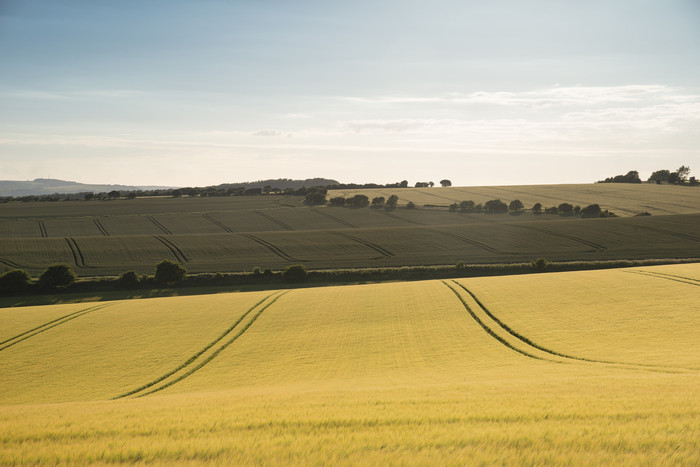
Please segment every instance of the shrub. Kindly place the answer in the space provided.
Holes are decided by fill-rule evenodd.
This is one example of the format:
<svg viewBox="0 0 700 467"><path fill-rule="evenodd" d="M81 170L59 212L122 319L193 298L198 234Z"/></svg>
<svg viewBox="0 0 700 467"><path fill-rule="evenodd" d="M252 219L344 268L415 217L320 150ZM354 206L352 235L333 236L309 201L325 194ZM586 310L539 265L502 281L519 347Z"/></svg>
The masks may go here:
<svg viewBox="0 0 700 467"><path fill-rule="evenodd" d="M508 205L499 199L490 200L485 203L484 207L487 213L492 213L490 214L499 213L506 213L508 210Z"/></svg>
<svg viewBox="0 0 700 467"><path fill-rule="evenodd" d="M460 211L461 212L465 213L474 211L475 204L474 201L468 200L466 200L459 203L459 207Z"/></svg>
<svg viewBox="0 0 700 467"><path fill-rule="evenodd" d="M558 211L560 215L565 216L572 216L574 213L574 206L569 203L561 203L558 207Z"/></svg>
<svg viewBox="0 0 700 467"><path fill-rule="evenodd" d="M121 287L127 289L133 289L139 287L140 280L138 274L134 271L129 271L124 273L119 277L118 282Z"/></svg>
<svg viewBox="0 0 700 467"><path fill-rule="evenodd" d="M524 205L523 204L520 200L517 199L512 201L511 202L508 207L510 211L518 212L522 211L524 209Z"/></svg>
<svg viewBox="0 0 700 467"><path fill-rule="evenodd" d="M369 200L367 196L362 194L358 194L350 198L345 199L345 203L347 206L359 208L365 207L369 205Z"/></svg>
<svg viewBox="0 0 700 467"><path fill-rule="evenodd" d="M390 195L386 202L386 208L391 209L395 208L397 204L399 199L397 195Z"/></svg>
<svg viewBox="0 0 700 467"><path fill-rule="evenodd" d="M599 217L601 213L601 209L599 205L597 204L592 204L581 209L581 216L584 218L595 218Z"/></svg>
<svg viewBox="0 0 700 467"><path fill-rule="evenodd" d="M258 276L262 275L262 271L260 267L255 267L252 272L252 273L254 276Z"/></svg>
<svg viewBox="0 0 700 467"><path fill-rule="evenodd" d="M538 214L540 214L542 211L542 204L538 202L539 203L535 203L531 209L533 213Z"/></svg>
<svg viewBox="0 0 700 467"><path fill-rule="evenodd" d="M300 282L305 280L308 276L308 272L304 265L289 265L283 273L283 279L293 282Z"/></svg>
<svg viewBox="0 0 700 467"><path fill-rule="evenodd" d="M549 208L545 208L545 213L548 214L558 214L558 208L555 206L553 206Z"/></svg>
<svg viewBox="0 0 700 467"><path fill-rule="evenodd" d="M537 260L533 261L530 265L532 269L538 272L543 272L548 268L550 264L548 260L545 258L538 258Z"/></svg>
<svg viewBox="0 0 700 467"><path fill-rule="evenodd" d="M57 264L48 267L41 275L39 278L39 286L44 289L52 289L69 286L75 282L77 278L77 276L69 266L64 264Z"/></svg>
<svg viewBox="0 0 700 467"><path fill-rule="evenodd" d="M0 293L19 293L27 290L31 284L31 277L25 270L15 269L0 275Z"/></svg>
<svg viewBox="0 0 700 467"><path fill-rule="evenodd" d="M334 197L329 200L330 205L332 206L336 206L341 207L345 205L347 200L343 197Z"/></svg>
<svg viewBox="0 0 700 467"><path fill-rule="evenodd" d="M466 265L464 261L460 261L456 263L455 268L455 269L459 271L462 270L466 269Z"/></svg>
<svg viewBox="0 0 700 467"><path fill-rule="evenodd" d="M635 215L636 217L645 216L651 216L651 214L649 212L645 211L643 212L641 212Z"/></svg>
<svg viewBox="0 0 700 467"><path fill-rule="evenodd" d="M376 197L372 199L372 207L375 208L380 208L384 206L385 202L385 198L383 197Z"/></svg>
<svg viewBox="0 0 700 467"><path fill-rule="evenodd" d="M406 205L406 209L415 209L416 207L416 206L412 201L408 201Z"/></svg>
<svg viewBox="0 0 700 467"><path fill-rule="evenodd" d="M324 192L318 191L311 191L305 195L305 203L315 205L326 204L326 196Z"/></svg>
<svg viewBox="0 0 700 467"><path fill-rule="evenodd" d="M168 260L164 260L156 265L155 277L155 281L161 284L173 284L182 281L186 274L186 269L179 264Z"/></svg>
<svg viewBox="0 0 700 467"><path fill-rule="evenodd" d="M459 206L457 203L453 203L449 205L448 210L450 212L455 212L458 210Z"/></svg>

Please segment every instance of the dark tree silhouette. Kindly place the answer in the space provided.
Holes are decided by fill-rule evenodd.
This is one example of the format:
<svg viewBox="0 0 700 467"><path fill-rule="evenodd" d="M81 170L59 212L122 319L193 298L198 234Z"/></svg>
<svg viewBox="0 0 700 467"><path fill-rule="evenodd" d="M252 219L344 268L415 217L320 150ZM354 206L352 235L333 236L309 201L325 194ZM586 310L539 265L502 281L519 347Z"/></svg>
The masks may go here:
<svg viewBox="0 0 700 467"><path fill-rule="evenodd" d="M505 213L508 211L508 205L499 199L496 199L487 201L484 205L486 212L490 214Z"/></svg>
<svg viewBox="0 0 700 467"><path fill-rule="evenodd" d="M523 211L524 207L523 203L518 199L512 201L511 202L508 207L510 211L518 212Z"/></svg>
<svg viewBox="0 0 700 467"><path fill-rule="evenodd" d="M451 181L447 179L444 179L440 181L441 186L444 187L448 187L452 186L452 182Z"/></svg>
<svg viewBox="0 0 700 467"><path fill-rule="evenodd" d="M69 286L75 282L77 278L77 276L69 266L64 264L57 264L48 267L41 275L39 278L39 287L47 289L52 289Z"/></svg>
<svg viewBox="0 0 700 467"><path fill-rule="evenodd" d="M186 269L179 264L168 260L164 260L156 265L155 278L156 282L163 284L173 284L182 281L186 274Z"/></svg>

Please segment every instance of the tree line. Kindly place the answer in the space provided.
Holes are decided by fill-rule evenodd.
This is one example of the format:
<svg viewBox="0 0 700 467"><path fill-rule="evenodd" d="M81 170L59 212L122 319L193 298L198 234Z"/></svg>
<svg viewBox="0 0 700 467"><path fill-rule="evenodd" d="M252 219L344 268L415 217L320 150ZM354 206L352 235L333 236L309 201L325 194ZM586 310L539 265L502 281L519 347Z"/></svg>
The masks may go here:
<svg viewBox="0 0 700 467"><path fill-rule="evenodd" d="M684 185L693 186L700 185L694 176L689 176L691 169L687 166L683 165L674 171L665 169L654 171L647 180L647 183ZM599 183L642 183L638 171L633 170L623 175L618 175L596 182Z"/></svg>

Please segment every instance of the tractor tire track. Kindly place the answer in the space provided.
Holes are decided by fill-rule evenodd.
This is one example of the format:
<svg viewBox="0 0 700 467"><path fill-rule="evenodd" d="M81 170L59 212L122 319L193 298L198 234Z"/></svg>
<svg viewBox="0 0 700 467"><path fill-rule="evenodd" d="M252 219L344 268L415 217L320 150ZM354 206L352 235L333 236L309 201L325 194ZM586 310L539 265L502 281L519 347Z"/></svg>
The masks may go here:
<svg viewBox="0 0 700 467"><path fill-rule="evenodd" d="M355 229L359 228L357 226L330 214L320 211L322 210L311 209L311 212L318 214L337 222L347 227Z"/></svg>
<svg viewBox="0 0 700 467"><path fill-rule="evenodd" d="M112 305L113 304L103 304L76 311L63 316L48 322L5 340L0 343L0 351L4 350L16 344L48 330L72 320L93 312L103 309Z"/></svg>
<svg viewBox="0 0 700 467"><path fill-rule="evenodd" d="M108 232L99 220L95 218L93 221L96 226L103 236L110 236L109 232Z"/></svg>
<svg viewBox="0 0 700 467"><path fill-rule="evenodd" d="M4 259L0 259L0 263L7 265L7 266L12 268L19 269L24 268L24 266L18 264L12 261Z"/></svg>
<svg viewBox="0 0 700 467"><path fill-rule="evenodd" d="M388 217L414 225L423 226L427 225L413 220L403 218L390 213L385 210L383 214Z"/></svg>
<svg viewBox="0 0 700 467"><path fill-rule="evenodd" d="M433 229L429 229L429 231L435 233L452 238L459 240L477 247L489 252L499 254L510 255L514 255L518 253L506 252L499 250L477 241L455 234L441 231Z"/></svg>
<svg viewBox="0 0 700 467"><path fill-rule="evenodd" d="M161 243L168 249L178 262L185 263L190 261L180 248L174 243L168 239L160 235L153 235L153 237Z"/></svg>
<svg viewBox="0 0 700 467"><path fill-rule="evenodd" d="M48 234L46 228L45 223L42 219L42 221L38 221L41 237L45 237L44 238L48 237Z"/></svg>
<svg viewBox="0 0 700 467"><path fill-rule="evenodd" d="M190 376L215 359L218 355L232 344L247 331L263 312L275 303L276 301L289 292L290 291L285 291L275 297L265 305L261 307L246 325L237 333L201 362L183 374L161 386L139 395L136 397L142 397L165 389L181 381Z"/></svg>
<svg viewBox="0 0 700 467"><path fill-rule="evenodd" d="M664 279L682 283L696 286L700 286L700 281L694 279L686 278L682 276L677 276L666 274L652 272L646 271L623 271L629 273L642 275L650 277L654 277L660 279Z"/></svg>
<svg viewBox="0 0 700 467"><path fill-rule="evenodd" d="M575 236L558 232L554 232L547 230L526 226L515 224L510 224L514 227L520 228L550 235L561 238L567 239L586 246L593 248L595 252L602 252L608 249L606 246Z"/></svg>
<svg viewBox="0 0 700 467"><path fill-rule="evenodd" d="M524 356L539 360L550 361L559 363L558 361L546 359L524 351L514 346L497 334L481 320L478 317L466 302L457 290L456 290L445 281L441 281L447 288L451 290L460 301L466 310L473 319L487 334L506 347Z"/></svg>
<svg viewBox="0 0 700 467"><path fill-rule="evenodd" d="M361 244L379 253L381 256L370 259L379 259L390 258L394 256L394 253L376 244L345 233L337 232L333 232L334 234Z"/></svg>
<svg viewBox="0 0 700 467"><path fill-rule="evenodd" d="M249 234L243 234L243 236L252 240L274 253L274 254L287 261L296 262L305 262L308 260L298 259L293 257L289 255L281 249L273 244L253 235Z"/></svg>
<svg viewBox="0 0 700 467"><path fill-rule="evenodd" d="M498 325L502 329L513 337L519 340L531 348L539 350L552 356L574 361L579 361L599 364L627 366L656 371L689 370L693 371L695 369L680 367L667 367L656 365L600 360L583 357L574 356L549 349L536 343L515 331L493 314L472 292L459 282L452 280L452 282L465 291L474 300L484 313ZM457 293L454 289L453 292Z"/></svg>
<svg viewBox="0 0 700 467"><path fill-rule="evenodd" d="M91 266L88 266L85 262L84 256L81 250L76 241L73 237L66 237L65 239L70 249L76 266L80 268L91 268Z"/></svg>
<svg viewBox="0 0 700 467"><path fill-rule="evenodd" d="M688 234L668 230L659 228L658 227L644 226L637 225L636 227L640 229L644 229L649 230L656 232L661 233L686 240L691 240L696 242L700 242L700 237L695 236Z"/></svg>
<svg viewBox="0 0 700 467"><path fill-rule="evenodd" d="M160 230L164 233L169 235L173 233L163 225L156 219L152 216L147 216L147 219L151 222Z"/></svg>
<svg viewBox="0 0 700 467"><path fill-rule="evenodd" d="M292 227L285 223L267 214L260 211L254 211L256 214L273 222L277 224L285 229L291 231L295 231Z"/></svg>
<svg viewBox="0 0 700 467"><path fill-rule="evenodd" d="M211 222L219 227L223 230L228 233L233 233L233 230L221 222L213 218L207 213L205 213L204 215L203 213L203 218Z"/></svg>
<svg viewBox="0 0 700 467"><path fill-rule="evenodd" d="M221 341L235 329L249 314L263 303L279 292L274 292L266 296L251 307L220 335L215 339L183 363L174 369L152 381L137 388L113 398L113 400L130 396L136 394L152 387L161 382L190 365L208 350Z"/></svg>

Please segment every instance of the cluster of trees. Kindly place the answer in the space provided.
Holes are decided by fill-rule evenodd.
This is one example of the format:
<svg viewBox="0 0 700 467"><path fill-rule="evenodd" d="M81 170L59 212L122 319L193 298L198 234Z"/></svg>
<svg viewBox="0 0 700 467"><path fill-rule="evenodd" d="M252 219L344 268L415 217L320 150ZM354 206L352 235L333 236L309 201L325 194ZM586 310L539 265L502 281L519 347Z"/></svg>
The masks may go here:
<svg viewBox="0 0 700 467"><path fill-rule="evenodd" d="M675 171L666 170L666 169L654 171L646 182L660 184L664 183L681 185L685 184L693 186L700 184L695 177L689 177L690 169L688 166L681 166ZM638 171L633 170L624 175L619 175L602 180L596 183L642 183Z"/></svg>
<svg viewBox="0 0 700 467"><path fill-rule="evenodd" d="M69 287L76 284L77 276L70 266L63 264L56 264L48 267L35 282L30 274L20 269L15 269L0 275L0 295L16 295L34 292L55 292L67 290L73 290ZM133 271L124 272L116 281L112 278L111 283L116 283L122 289L131 290L145 287L153 287L174 286L184 281L187 275L186 269L178 263L167 260L163 260L156 265L154 276L140 275ZM308 272L304 265L290 265L278 276L287 282L300 282L306 279ZM263 273L259 268L255 268L249 275L271 277L276 274L267 268ZM220 274L216 274L212 277L217 280L217 276L224 277Z"/></svg>
<svg viewBox="0 0 700 467"><path fill-rule="evenodd" d="M329 205L336 207L341 207L362 208L370 205L370 200L366 195L358 194L347 198L340 196L329 199ZM374 197L371 201L371 208L379 208L394 209L397 205L399 199L397 195L391 195L387 200L384 196Z"/></svg>
<svg viewBox="0 0 700 467"><path fill-rule="evenodd" d="M522 213L525 209L523 203L518 199L514 200L507 204L499 199L490 200L483 204L476 204L471 200L466 200L459 203L454 203L450 205L448 209L450 212L473 213L502 214L510 212L516 214ZM607 210L602 210L598 204L593 204L583 208L566 203L562 203L557 206L545 207L540 203L535 203L530 209L533 214L554 214L564 216L573 216L578 215L589 218L596 217L615 217L615 214Z"/></svg>

